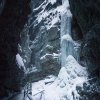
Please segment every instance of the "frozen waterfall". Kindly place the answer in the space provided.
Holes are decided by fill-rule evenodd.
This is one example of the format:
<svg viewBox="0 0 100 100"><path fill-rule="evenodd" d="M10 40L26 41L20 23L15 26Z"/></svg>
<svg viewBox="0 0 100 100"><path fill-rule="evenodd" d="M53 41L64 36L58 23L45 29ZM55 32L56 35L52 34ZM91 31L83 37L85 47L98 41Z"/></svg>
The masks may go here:
<svg viewBox="0 0 100 100"><path fill-rule="evenodd" d="M77 49L79 45L72 39L71 34L71 28L72 14L71 14L68 0L62 0L62 5L63 6L59 7L63 9L60 9L61 19L61 30L60 28L61 36L61 43L60 41L61 47L61 68L59 72L58 76L52 76L52 75L45 78L45 79L35 83L33 83L32 90L33 100L79 100L80 96L77 91L76 87L78 86L82 87L84 82L88 81L87 80L87 73L86 68L82 67L78 62L79 56L79 51L78 53Z"/></svg>
<svg viewBox="0 0 100 100"><path fill-rule="evenodd" d="M73 55L73 41L71 37L71 21L72 17L69 7L68 1L66 0L67 1L63 1L63 5L65 5L66 6L67 4L67 8L66 8L65 12L62 12L61 19L61 66L64 66L62 67L66 66L66 59L68 55Z"/></svg>
<svg viewBox="0 0 100 100"><path fill-rule="evenodd" d="M66 58L70 55L72 55L78 62L79 58L79 53L76 49L75 51L75 43L72 38L71 35L71 25L72 15L70 11L69 6L68 0L62 0L62 1L64 8L67 8L64 10L65 11L61 13L61 65L62 67L66 66Z"/></svg>
<svg viewBox="0 0 100 100"><path fill-rule="evenodd" d="M85 68L84 68L80 65L78 63L79 57L79 53L75 48L75 44L76 44L74 40L72 39L71 34L71 25L72 15L69 8L69 4L68 0L62 0L62 2L66 9L63 13L62 11L61 18L61 67L62 67L60 71L58 77L59 77L61 81L62 79L66 85L66 99L63 100L79 100L79 94L77 92L76 88L80 83L81 88L83 86L81 85L85 82L86 82L87 73Z"/></svg>

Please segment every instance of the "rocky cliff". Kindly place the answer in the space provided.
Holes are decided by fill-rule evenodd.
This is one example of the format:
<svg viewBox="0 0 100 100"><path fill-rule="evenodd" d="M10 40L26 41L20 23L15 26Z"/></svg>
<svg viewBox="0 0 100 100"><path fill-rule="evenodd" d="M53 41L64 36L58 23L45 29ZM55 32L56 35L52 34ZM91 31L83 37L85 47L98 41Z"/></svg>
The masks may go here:
<svg viewBox="0 0 100 100"><path fill-rule="evenodd" d="M82 72L83 67L79 65L73 57L69 56L68 60L67 58L68 65L60 70L61 66L60 61L61 52L60 54L60 35L61 13L63 12L63 8L61 0L1 0L0 3L0 100L3 97L9 97L9 94L20 91L25 84L29 82L35 82L40 80L47 76L52 74L56 76L58 75L56 82L54 83L56 91L58 91L58 98L61 90L63 92L63 88L70 90L69 86L73 87L77 79L76 75L80 79ZM72 33L73 43L79 42L80 45L82 42L80 55L80 63L88 69L89 77L88 82L84 83L82 89L80 86L74 87L80 95L80 100L99 100L100 96L100 65L100 32L100 0L69 0L71 12L73 17L72 20ZM69 93L74 100L75 96L74 92L77 92L72 89ZM67 95L64 91L64 95L67 100ZM47 87L45 93L49 94ZM50 89L54 89L53 84L50 88ZM73 60L74 62L75 65L73 65ZM56 89L57 85L59 87Z"/></svg>
<svg viewBox="0 0 100 100"><path fill-rule="evenodd" d="M21 80L24 75L23 71L22 71L17 67L16 60L16 55L18 52L18 44L20 41L20 33L23 28L25 23L26 23L28 18L28 14L30 13L29 0L1 0L0 3L0 97L9 95L7 91L16 91L20 90L21 82Z"/></svg>
<svg viewBox="0 0 100 100"><path fill-rule="evenodd" d="M83 36L83 40L84 42L82 46L83 47L82 50L82 56L84 56L88 63L89 68L90 66L93 67L88 69L90 70L94 69L95 70L96 68L100 69L99 66L100 62L99 64L100 60L100 54L99 56L100 52L99 45L100 44L99 37L100 36L99 33L99 29L100 17L99 19L100 15L100 5L99 7L100 3L99 0L95 1L94 0L90 0L86 1L87 0L80 1L82 0L77 1L77 0L74 2L73 0L69 0L71 8L72 14L73 12L73 17L76 19L80 29L81 29Z"/></svg>
<svg viewBox="0 0 100 100"><path fill-rule="evenodd" d="M93 91L93 93L88 92L87 95L90 97L87 99L92 100L94 98L95 100L99 100L99 92L96 91L96 88L97 86L99 90L99 85L96 84L100 83L100 26L99 28L100 24L100 1L98 0L94 1L96 0L69 0L70 4L70 9L71 9L73 16L75 22L75 19L77 23L76 26L78 23L78 30L81 30L82 38L83 43L82 41L81 52L81 60L84 60L86 64L86 65L88 68L89 74L90 72L90 77L92 78L94 77L98 79L93 82L93 81L90 82L91 84L92 85L87 87L89 88L91 87L90 91ZM84 96L85 92L85 90L83 94ZM79 32L78 32L79 34L81 33ZM95 87L92 86L94 85Z"/></svg>
<svg viewBox="0 0 100 100"><path fill-rule="evenodd" d="M53 74L57 75L58 72L60 68L59 58L60 40L60 33L59 29L60 25L59 21L60 21L59 9L57 7L61 6L61 1L59 0L57 2L50 0L49 1L45 0L36 0L38 1L32 0L4 0L0 1L0 46L0 92L0 98L3 97L9 96L9 92L12 93L17 92L15 91L20 91L23 86L29 81L34 82L32 81L37 81L45 77L46 75Z"/></svg>
<svg viewBox="0 0 100 100"><path fill-rule="evenodd" d="M60 68L59 56L60 44L60 13L59 7L61 6L61 2L58 0L57 2L54 0L53 1L49 0L44 0L38 1L34 3L34 0L32 0L31 3L31 13L29 16L28 22L26 23L24 28L21 33L21 41L18 46L19 49L18 49L21 56L25 65L27 72L27 76L26 80L34 81L40 79L41 75L43 77L46 75L53 74L57 74ZM38 73L37 77L34 77L34 74ZM31 76L34 78L29 79L30 77Z"/></svg>

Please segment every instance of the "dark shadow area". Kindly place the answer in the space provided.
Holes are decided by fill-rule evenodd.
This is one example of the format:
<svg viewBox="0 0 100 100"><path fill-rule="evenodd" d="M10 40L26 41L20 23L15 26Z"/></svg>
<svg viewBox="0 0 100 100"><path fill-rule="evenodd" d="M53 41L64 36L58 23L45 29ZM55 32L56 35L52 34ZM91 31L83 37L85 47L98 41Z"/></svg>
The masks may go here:
<svg viewBox="0 0 100 100"><path fill-rule="evenodd" d="M19 70L16 64L15 58L17 53L18 53L18 44L20 41L20 33L24 27L24 26L28 19L28 16L30 12L30 8L29 4L30 0L6 0L6 2L4 6L4 8L0 16L0 86L3 88L0 88L0 97L1 97L5 96L6 92L6 89L18 91L16 90L19 90L21 84L21 80L24 75L24 73Z"/></svg>
<svg viewBox="0 0 100 100"><path fill-rule="evenodd" d="M75 40L82 40L83 38L83 34L81 29L75 17L73 17L72 20L72 38Z"/></svg>

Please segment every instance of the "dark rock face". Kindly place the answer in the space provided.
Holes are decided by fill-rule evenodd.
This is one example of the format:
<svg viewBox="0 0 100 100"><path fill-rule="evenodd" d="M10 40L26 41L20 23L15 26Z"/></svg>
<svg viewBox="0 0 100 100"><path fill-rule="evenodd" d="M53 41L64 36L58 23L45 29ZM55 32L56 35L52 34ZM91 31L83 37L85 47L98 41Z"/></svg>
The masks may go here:
<svg viewBox="0 0 100 100"><path fill-rule="evenodd" d="M100 81L100 1L98 0L94 1L96 0L69 0L70 6L73 16L76 20L83 35L82 41L83 41L81 49L81 54L82 58L86 63L88 67L88 72L89 70L90 76L91 78L96 77L97 79L96 81L92 81L92 82L93 83L88 85L88 89L86 89L82 90L84 91L82 95L84 95L86 97L85 100L99 100L100 96L98 92L96 92L96 90L94 86L94 83L96 87L100 90L100 88L98 84ZM89 89L92 87L93 90ZM88 94L86 91L88 90ZM92 97L94 96L94 98L90 98ZM92 90L92 94L91 92ZM82 100L84 100L83 98Z"/></svg>
<svg viewBox="0 0 100 100"><path fill-rule="evenodd" d="M1 0L0 3L0 15L2 13L6 0Z"/></svg>
<svg viewBox="0 0 100 100"><path fill-rule="evenodd" d="M15 90L15 91L19 90L19 89L21 85L21 81L24 75L25 74L21 71L20 70L16 64L15 58L18 51L18 44L20 41L20 33L22 30L24 26L24 25L27 21L29 13L30 13L29 0L6 0L6 1L1 14L0 17L0 86L3 88L0 88L0 97L5 95L7 89L10 90ZM1 4L3 0L1 0L0 2Z"/></svg>
<svg viewBox="0 0 100 100"><path fill-rule="evenodd" d="M83 34L78 23L77 22L76 18L73 16L72 19L72 38L75 40L81 40L83 38Z"/></svg>
<svg viewBox="0 0 100 100"><path fill-rule="evenodd" d="M96 69L98 69L99 71L100 67L99 68L100 63L99 63L100 61L100 39L99 41L100 33L99 35L100 26L99 28L100 23L99 25L100 21L100 1L98 0L97 1L91 0L85 1L87 0L77 0L74 2L73 0L69 0L71 9L72 12L74 17L76 18L77 22L78 23L81 30L83 34L83 38L82 53L83 58L85 58L85 59L88 64L89 70Z"/></svg>
<svg viewBox="0 0 100 100"><path fill-rule="evenodd" d="M87 0L89 1L85 0L80 0L72 1L74 0L69 0L70 4L70 7L74 17L75 17L84 35L85 34L91 29L89 28L92 28L95 24L99 23L100 19L100 7L99 4L100 6L100 1L98 0L94 1L96 0Z"/></svg>
<svg viewBox="0 0 100 100"><path fill-rule="evenodd" d="M80 95L80 100L99 100L100 96L100 86L95 83L96 82L96 78L95 78L91 80L90 79L88 83L84 83L83 86L83 88L82 88L78 86L76 88L78 92Z"/></svg>
<svg viewBox="0 0 100 100"><path fill-rule="evenodd" d="M90 72L92 72L98 69L99 71L100 69L100 24L96 24L98 25L93 26L90 30L85 36L85 40L84 38L85 41L83 43L82 53L84 53L82 55L84 56L87 62Z"/></svg>

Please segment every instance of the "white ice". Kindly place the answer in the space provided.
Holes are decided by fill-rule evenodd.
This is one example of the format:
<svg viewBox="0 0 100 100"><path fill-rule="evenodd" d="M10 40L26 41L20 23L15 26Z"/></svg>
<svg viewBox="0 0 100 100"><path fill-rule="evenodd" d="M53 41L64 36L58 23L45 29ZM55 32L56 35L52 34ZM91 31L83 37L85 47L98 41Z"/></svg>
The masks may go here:
<svg viewBox="0 0 100 100"><path fill-rule="evenodd" d="M61 43L63 41L67 41L74 42L69 34L65 34L67 35L63 35L61 38Z"/></svg>
<svg viewBox="0 0 100 100"><path fill-rule="evenodd" d="M52 5L57 2L56 1L56 0L48 0Z"/></svg>
<svg viewBox="0 0 100 100"><path fill-rule="evenodd" d="M20 55L21 54L17 54L16 57L16 61L18 65L19 68L21 69L22 68L25 72L26 69L24 64L23 59Z"/></svg>

